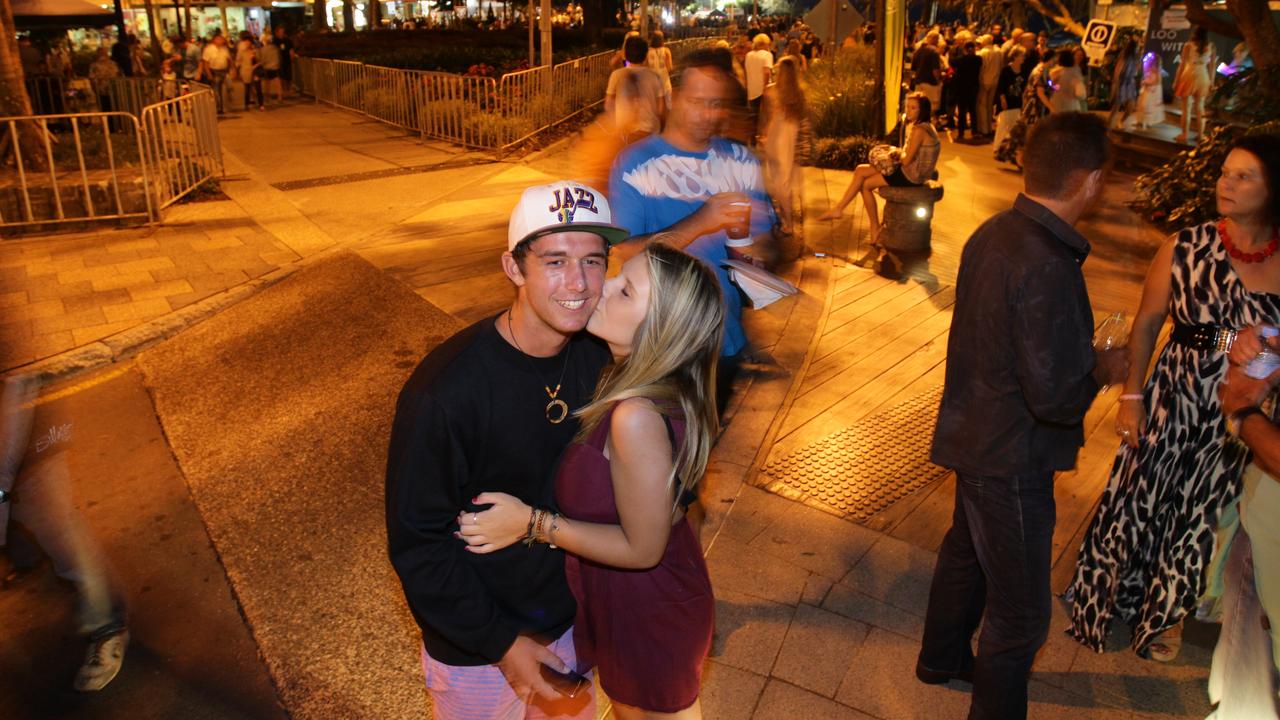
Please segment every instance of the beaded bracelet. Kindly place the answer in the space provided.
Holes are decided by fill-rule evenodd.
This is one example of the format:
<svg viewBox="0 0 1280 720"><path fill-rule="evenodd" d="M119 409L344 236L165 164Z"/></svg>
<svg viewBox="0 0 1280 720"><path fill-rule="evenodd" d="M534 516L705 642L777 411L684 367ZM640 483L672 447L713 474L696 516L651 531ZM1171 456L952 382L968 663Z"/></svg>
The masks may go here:
<svg viewBox="0 0 1280 720"><path fill-rule="evenodd" d="M1119 400L1123 401L1130 400L1136 400L1140 401L1144 399L1144 396L1140 393L1127 393L1119 396Z"/></svg>

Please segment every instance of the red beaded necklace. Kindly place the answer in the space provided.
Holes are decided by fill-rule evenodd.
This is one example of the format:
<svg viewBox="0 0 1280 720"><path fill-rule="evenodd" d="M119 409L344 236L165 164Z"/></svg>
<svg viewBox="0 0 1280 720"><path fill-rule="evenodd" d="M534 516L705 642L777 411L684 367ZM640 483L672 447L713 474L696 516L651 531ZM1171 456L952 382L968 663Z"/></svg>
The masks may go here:
<svg viewBox="0 0 1280 720"><path fill-rule="evenodd" d="M1217 230L1225 249L1230 256L1245 263L1258 263L1266 260L1272 256L1280 245L1280 228L1273 228L1271 240L1262 252L1247 253L1238 249L1231 239L1226 229L1226 223L1224 219L1218 223Z"/></svg>

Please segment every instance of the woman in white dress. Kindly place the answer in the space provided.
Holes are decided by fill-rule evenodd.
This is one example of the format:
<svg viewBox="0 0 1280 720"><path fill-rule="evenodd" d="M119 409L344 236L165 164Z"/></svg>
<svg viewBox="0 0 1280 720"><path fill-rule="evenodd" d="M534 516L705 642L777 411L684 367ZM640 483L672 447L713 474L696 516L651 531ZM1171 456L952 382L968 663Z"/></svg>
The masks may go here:
<svg viewBox="0 0 1280 720"><path fill-rule="evenodd" d="M1206 30L1201 26L1196 26L1192 32L1191 37L1182 49L1180 62L1174 83L1174 95L1182 101L1182 132L1175 138L1175 142L1188 142L1192 139L1189 133L1192 111L1194 109L1198 124L1198 138L1203 136L1205 127L1204 100L1212 88L1212 70L1216 63L1216 50L1212 44L1208 42Z"/></svg>
<svg viewBox="0 0 1280 720"><path fill-rule="evenodd" d="M796 159L801 127L805 119L806 104L797 58L788 55L783 57L774 68L774 81L765 89L761 117L760 139L765 152L766 181L768 192L779 208L779 222L782 232L791 234L794 212L793 189L802 185L797 180L799 169Z"/></svg>

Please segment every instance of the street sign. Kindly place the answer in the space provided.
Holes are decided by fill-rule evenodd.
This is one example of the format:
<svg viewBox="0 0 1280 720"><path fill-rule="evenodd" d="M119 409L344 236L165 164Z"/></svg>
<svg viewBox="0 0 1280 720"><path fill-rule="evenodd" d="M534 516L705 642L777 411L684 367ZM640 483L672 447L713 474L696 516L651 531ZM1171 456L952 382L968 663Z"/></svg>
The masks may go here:
<svg viewBox="0 0 1280 720"><path fill-rule="evenodd" d="M1092 19L1087 26L1081 45L1087 55L1094 64L1099 64L1115 37L1117 24L1109 21Z"/></svg>

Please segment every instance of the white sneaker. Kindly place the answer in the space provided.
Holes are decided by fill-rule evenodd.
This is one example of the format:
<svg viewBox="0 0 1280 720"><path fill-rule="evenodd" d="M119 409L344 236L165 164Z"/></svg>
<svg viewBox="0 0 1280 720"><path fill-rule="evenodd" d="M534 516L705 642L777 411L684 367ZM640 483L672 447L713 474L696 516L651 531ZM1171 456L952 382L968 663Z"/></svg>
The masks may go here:
<svg viewBox="0 0 1280 720"><path fill-rule="evenodd" d="M93 692L101 690L115 678L120 671L129 638L128 630L122 630L92 642L87 651L85 660L74 681L74 689L83 692Z"/></svg>

